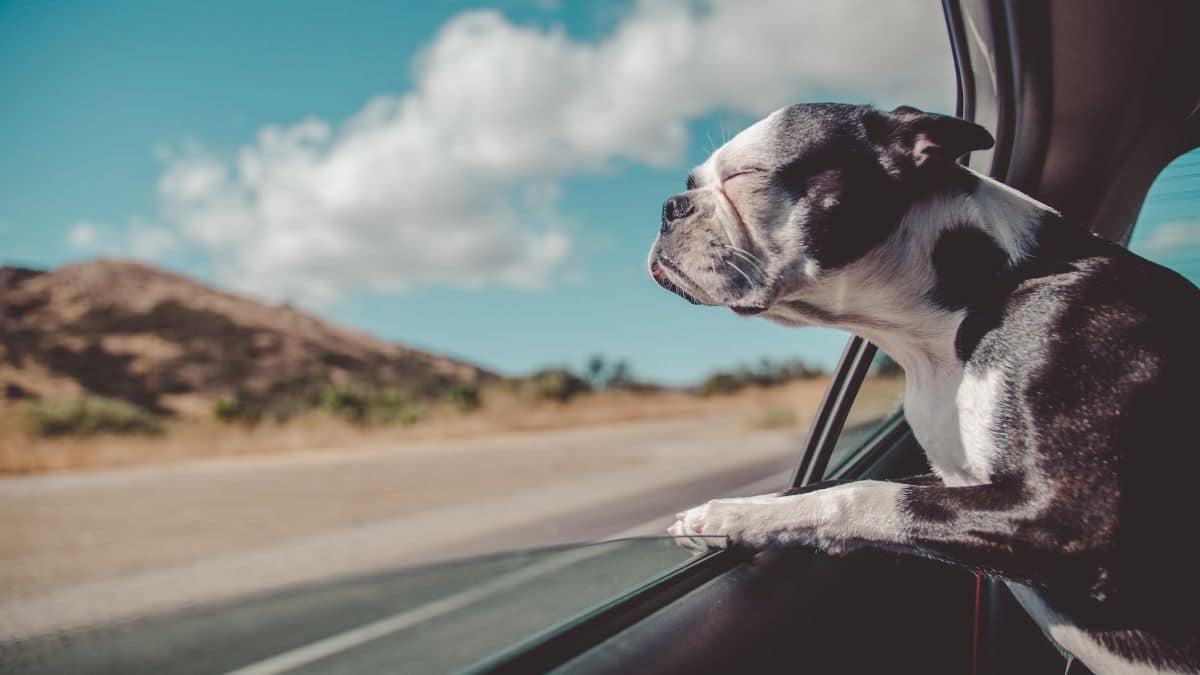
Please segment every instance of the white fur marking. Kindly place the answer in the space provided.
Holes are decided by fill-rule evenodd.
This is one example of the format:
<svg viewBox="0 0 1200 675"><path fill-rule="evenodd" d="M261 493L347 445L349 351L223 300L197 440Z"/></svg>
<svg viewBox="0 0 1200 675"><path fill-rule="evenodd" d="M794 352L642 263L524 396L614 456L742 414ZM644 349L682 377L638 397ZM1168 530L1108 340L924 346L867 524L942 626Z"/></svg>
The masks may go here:
<svg viewBox="0 0 1200 675"><path fill-rule="evenodd" d="M1062 649L1071 654L1098 675L1162 675L1168 673L1181 673L1182 671L1164 670L1145 663L1130 661L1112 652L1076 625L1068 618L1052 609L1032 588L1015 582L1006 582L1009 588L1026 611L1046 635Z"/></svg>
<svg viewBox="0 0 1200 675"><path fill-rule="evenodd" d="M897 505L903 485L880 481L860 481L805 494L781 497L768 495L750 498L714 500L682 513L667 533L677 536L718 537L730 536L745 544L760 547L772 542L784 544L797 543L815 544L827 551L837 552L841 544L852 541L897 541L904 529L904 516ZM721 539L699 539L694 542L701 550L721 546Z"/></svg>
<svg viewBox="0 0 1200 675"><path fill-rule="evenodd" d="M1002 389L1001 372L995 369L989 369L981 374L968 371L964 374L956 396L965 472L975 484L989 483L993 463L1000 450L995 443L993 433L996 423L996 412Z"/></svg>

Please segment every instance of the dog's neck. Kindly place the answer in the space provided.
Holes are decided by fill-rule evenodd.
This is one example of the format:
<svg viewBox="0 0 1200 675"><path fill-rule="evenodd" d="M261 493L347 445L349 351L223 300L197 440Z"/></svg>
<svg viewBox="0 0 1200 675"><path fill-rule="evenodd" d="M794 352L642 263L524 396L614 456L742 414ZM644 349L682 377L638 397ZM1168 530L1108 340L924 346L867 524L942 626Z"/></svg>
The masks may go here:
<svg viewBox="0 0 1200 675"><path fill-rule="evenodd" d="M1016 267L1026 260L1035 246L1039 230L1058 215L1050 208L999 182L963 168L974 180L952 181L950 186L933 190L915 200L888 239L861 260L831 275L820 284L798 284L798 289L776 301L781 310L768 315L776 320L820 324L853 332L877 344L903 367L908 378L919 382L940 379L947 370L961 370L954 341L965 311L941 305L933 299L939 280L933 261L934 248L942 235L950 229L971 228L986 234L1006 256L1008 267Z"/></svg>

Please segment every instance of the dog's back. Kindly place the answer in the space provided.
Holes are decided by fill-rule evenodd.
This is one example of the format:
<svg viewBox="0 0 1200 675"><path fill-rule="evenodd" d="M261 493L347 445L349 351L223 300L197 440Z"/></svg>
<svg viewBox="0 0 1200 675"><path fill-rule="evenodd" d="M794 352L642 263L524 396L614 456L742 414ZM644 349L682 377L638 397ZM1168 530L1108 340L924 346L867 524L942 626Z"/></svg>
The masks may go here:
<svg viewBox="0 0 1200 675"><path fill-rule="evenodd" d="M1008 476L1047 493L1031 513L1024 537L1058 542L1064 553L1045 560L1044 600L1117 653L1140 658L1152 653L1162 667L1200 664L1199 580L1200 550L1193 541L1188 521L1196 509L1195 480L1200 474L1200 455L1191 429L1200 374L1200 290L1177 274L1062 222L1047 223L1033 255L1019 268L998 276L999 290L992 299L969 307L956 344L969 370L1002 370L1005 388L994 475L999 481ZM1059 524L1089 522L1085 537L1063 540Z"/></svg>

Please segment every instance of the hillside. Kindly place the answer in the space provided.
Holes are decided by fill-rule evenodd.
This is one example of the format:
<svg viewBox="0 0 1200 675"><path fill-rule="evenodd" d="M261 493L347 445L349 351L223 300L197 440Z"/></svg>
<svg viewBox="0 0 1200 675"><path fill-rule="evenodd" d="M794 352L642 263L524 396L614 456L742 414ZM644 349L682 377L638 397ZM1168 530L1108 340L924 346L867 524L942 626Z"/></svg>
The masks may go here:
<svg viewBox="0 0 1200 675"><path fill-rule="evenodd" d="M415 396L436 396L454 383L492 380L495 375L469 364L381 340L330 323L292 307L268 304L215 289L187 278L137 263L103 260L67 266L48 272L8 267L0 267L0 385L6 398L63 398L92 394L128 400L154 411L209 414L213 400L228 395L267 402L286 397L306 397L331 384L351 384L399 390Z"/></svg>

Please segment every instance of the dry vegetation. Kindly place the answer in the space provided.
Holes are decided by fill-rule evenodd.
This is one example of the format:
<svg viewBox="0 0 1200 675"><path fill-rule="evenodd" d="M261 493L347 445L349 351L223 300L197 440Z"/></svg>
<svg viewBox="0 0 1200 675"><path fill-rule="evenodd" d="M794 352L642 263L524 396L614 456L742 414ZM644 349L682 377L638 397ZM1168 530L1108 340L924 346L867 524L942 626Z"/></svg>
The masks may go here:
<svg viewBox="0 0 1200 675"><path fill-rule="evenodd" d="M712 375L690 392L635 381L627 362L594 356L579 373L560 367L509 379L466 363L387 342L337 326L291 307L271 305L211 288L192 280L132 262L94 261L48 272L0 267L0 473L29 473L167 463L198 459L377 446L397 447L407 442L712 414L740 415L747 428L776 429L808 424L828 378L801 361L761 363Z"/></svg>
<svg viewBox="0 0 1200 675"><path fill-rule="evenodd" d="M224 423L210 417L183 417L165 422L161 435L118 435L101 433L77 436L44 436L31 429L21 403L0 403L0 473L24 473L101 468L302 451L336 450L353 447L390 446L413 441L606 424L630 421L727 413L739 413L750 427L774 427L806 424L820 399L828 378L818 377L772 387L750 387L733 394L702 397L675 390L644 392L617 390L593 392L562 402L547 400L535 401L494 387L483 390L480 408L467 414L446 403L430 409L419 425L360 425L323 410L314 410L278 424L269 420L253 425Z"/></svg>

